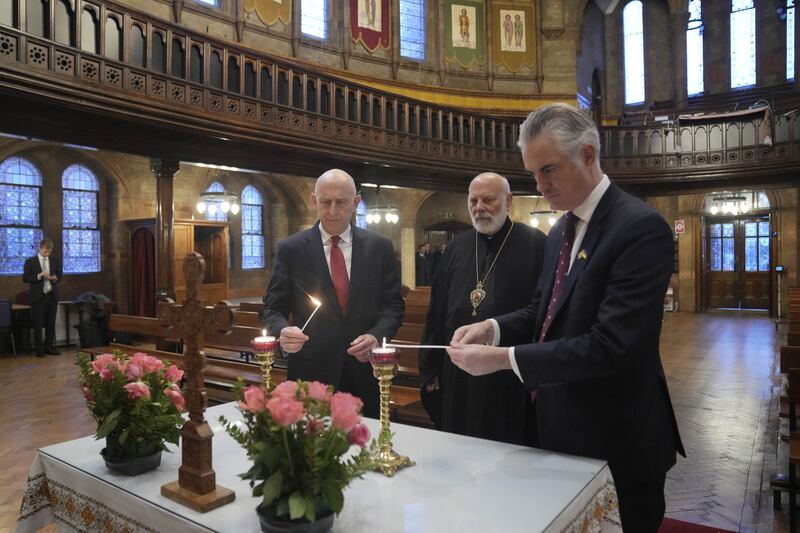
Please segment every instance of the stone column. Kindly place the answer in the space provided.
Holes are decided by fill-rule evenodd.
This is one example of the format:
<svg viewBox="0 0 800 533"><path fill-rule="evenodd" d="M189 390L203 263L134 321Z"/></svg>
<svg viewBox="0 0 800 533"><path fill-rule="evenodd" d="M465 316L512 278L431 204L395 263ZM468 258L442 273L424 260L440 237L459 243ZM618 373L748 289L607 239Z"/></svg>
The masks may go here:
<svg viewBox="0 0 800 533"><path fill-rule="evenodd" d="M415 229L413 226L401 228L400 248L401 258L401 283L406 286L412 288L416 286L415 257Z"/></svg>
<svg viewBox="0 0 800 533"><path fill-rule="evenodd" d="M151 169L156 179L156 214L155 227L156 249L156 301L166 297L175 298L173 267L174 263L173 220L173 182L175 174L179 171L179 161L173 159L159 158L152 158L150 164Z"/></svg>
<svg viewBox="0 0 800 533"><path fill-rule="evenodd" d="M670 20L672 36L673 70L673 81L674 85L673 92L673 101L676 108L683 109L687 107L688 90L687 87L687 43L686 34L689 17L688 11L670 14Z"/></svg>

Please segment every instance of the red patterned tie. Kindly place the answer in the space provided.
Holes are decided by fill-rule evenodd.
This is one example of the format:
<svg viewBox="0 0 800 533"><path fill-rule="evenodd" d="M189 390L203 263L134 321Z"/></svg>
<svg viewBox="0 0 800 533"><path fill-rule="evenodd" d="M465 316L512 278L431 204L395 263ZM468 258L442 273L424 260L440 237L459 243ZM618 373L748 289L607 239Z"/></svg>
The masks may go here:
<svg viewBox="0 0 800 533"><path fill-rule="evenodd" d="M347 312L347 302L349 290L349 280L345 261L343 253L338 244L341 239L339 236L331 236L332 245L330 256L330 261L331 275L335 291L343 314Z"/></svg>
<svg viewBox="0 0 800 533"><path fill-rule="evenodd" d="M555 275L551 298L548 304L547 313L540 334L538 342L543 342L546 335L552 322L556 306L563 286L568 274L572 250L575 238L575 233L577 218L572 212L565 213L565 225L562 237L562 242L559 254L557 269Z"/></svg>

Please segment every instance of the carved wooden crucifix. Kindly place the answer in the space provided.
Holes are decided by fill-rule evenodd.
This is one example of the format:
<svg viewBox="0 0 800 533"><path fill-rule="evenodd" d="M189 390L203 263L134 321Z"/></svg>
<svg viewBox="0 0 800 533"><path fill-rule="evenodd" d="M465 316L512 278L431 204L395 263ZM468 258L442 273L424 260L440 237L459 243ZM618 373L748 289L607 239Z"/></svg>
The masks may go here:
<svg viewBox="0 0 800 533"><path fill-rule="evenodd" d="M221 303L212 308L206 308L205 301L197 298L198 285L204 280L205 262L200 254L191 251L184 262L183 269L186 282L187 295L182 305L176 305L169 300L160 302L158 308L158 317L165 326L177 330L185 345L184 353L186 386L186 404L189 415L181 430L182 464L179 470L179 480L161 486L162 495L200 512L206 512L235 500L235 493L231 490L216 484L214 471L212 467L212 442L213 432L204 417L204 412L207 405L207 395L204 382L206 358L202 348L205 328L215 328L224 333L232 327L232 314L228 306Z"/></svg>

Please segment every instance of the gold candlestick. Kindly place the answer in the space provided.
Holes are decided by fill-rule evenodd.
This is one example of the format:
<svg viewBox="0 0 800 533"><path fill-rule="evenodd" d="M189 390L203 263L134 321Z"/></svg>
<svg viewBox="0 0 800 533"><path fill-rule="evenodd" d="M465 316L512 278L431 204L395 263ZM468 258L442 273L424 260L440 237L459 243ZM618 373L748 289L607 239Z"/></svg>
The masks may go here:
<svg viewBox="0 0 800 533"><path fill-rule="evenodd" d="M397 374L399 359L399 351L393 348L374 348L370 354L370 361L372 365L374 375L379 382L380 400L380 421L381 427L378 439L378 449L372 454L372 470L381 472L388 477L392 477L398 469L416 464L406 456L400 455L392 449L392 436L390 428L390 391L391 381Z"/></svg>
<svg viewBox="0 0 800 533"><path fill-rule="evenodd" d="M278 345L278 341L273 337L261 336L263 337L257 337L250 342L253 349L256 360L262 367L263 382L265 391L269 391L271 387L271 371Z"/></svg>

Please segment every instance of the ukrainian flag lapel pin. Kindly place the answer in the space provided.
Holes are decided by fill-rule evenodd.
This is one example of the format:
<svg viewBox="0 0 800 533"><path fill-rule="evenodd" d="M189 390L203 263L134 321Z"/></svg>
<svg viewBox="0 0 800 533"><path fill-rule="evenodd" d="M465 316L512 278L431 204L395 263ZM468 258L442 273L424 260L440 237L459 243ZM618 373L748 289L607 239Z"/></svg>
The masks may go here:
<svg viewBox="0 0 800 533"><path fill-rule="evenodd" d="M579 251L578 256L577 256L579 260L587 260L588 258L588 256L585 249L583 249Z"/></svg>

